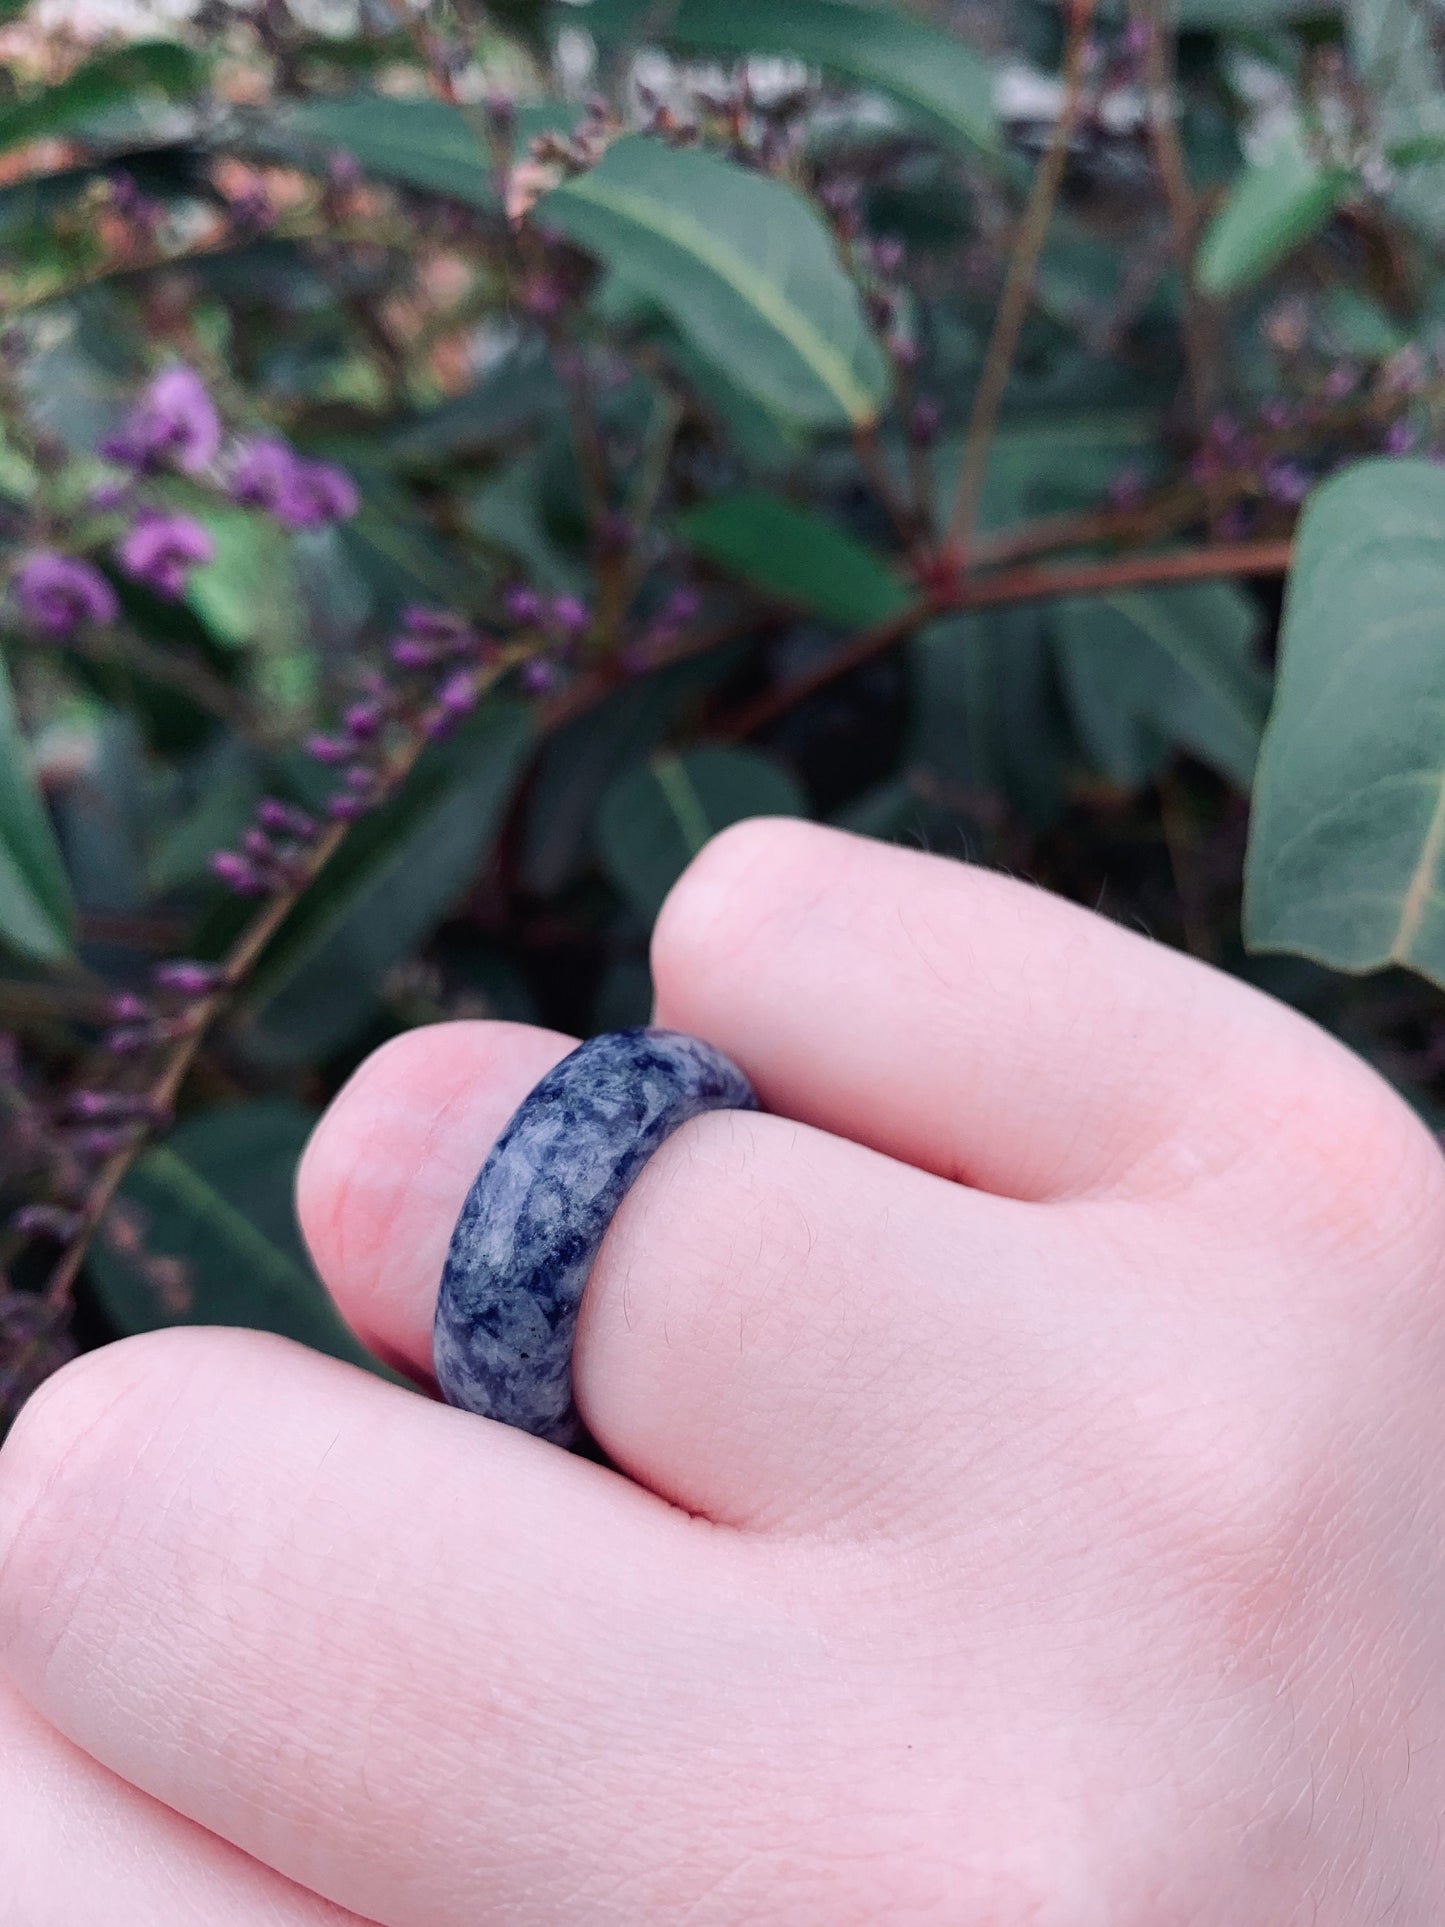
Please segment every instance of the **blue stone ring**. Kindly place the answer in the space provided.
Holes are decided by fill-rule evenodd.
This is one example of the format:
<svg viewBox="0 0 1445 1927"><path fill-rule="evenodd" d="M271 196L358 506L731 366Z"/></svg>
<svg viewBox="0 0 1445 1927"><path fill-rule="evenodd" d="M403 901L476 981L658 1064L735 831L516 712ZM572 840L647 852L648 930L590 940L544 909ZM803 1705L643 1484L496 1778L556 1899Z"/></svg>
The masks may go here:
<svg viewBox="0 0 1445 1927"><path fill-rule="evenodd" d="M436 1377L447 1402L562 1445L573 1444L581 1428L572 1395L571 1358L580 1305L593 1261L621 1201L646 1161L671 1133L694 1116L713 1110L757 1110L757 1098L746 1078L724 1055L689 1034L641 1027L603 1035L582 1044L537 1084L505 1127L471 1188L453 1234L442 1278L433 1330Z"/></svg>

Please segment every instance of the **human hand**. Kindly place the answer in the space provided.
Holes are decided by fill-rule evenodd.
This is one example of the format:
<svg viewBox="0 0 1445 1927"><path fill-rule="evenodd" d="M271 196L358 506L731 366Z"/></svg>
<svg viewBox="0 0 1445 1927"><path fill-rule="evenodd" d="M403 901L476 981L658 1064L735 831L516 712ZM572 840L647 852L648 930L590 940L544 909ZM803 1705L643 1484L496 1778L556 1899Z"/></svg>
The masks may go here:
<svg viewBox="0 0 1445 1927"><path fill-rule="evenodd" d="M740 1062L774 1115L709 1114L682 1128L652 1160L620 1209L588 1284L574 1360L578 1405L616 1473L259 1335L173 1330L81 1358L34 1398L0 1457L0 1658L24 1697L185 1853L221 1852L256 1881L286 1879L386 1927L734 1927L1255 1927L1434 1927L1445 1915L1439 1817L1445 1808L1445 1168L1430 1137L1378 1078L1302 1020L1218 975L1015 882L798 825L766 822L718 838L676 889L654 942L659 1022L704 1035ZM335 1103L302 1167L300 1209L319 1267L357 1330L386 1356L424 1374L437 1278L457 1207L499 1126L570 1041L512 1026L470 1023L411 1033L376 1055ZM278 1882L275 1921L309 1927L343 1917ZM229 1920L180 1906L114 1915L121 1922ZM44 1927L94 1917L61 1902Z"/></svg>

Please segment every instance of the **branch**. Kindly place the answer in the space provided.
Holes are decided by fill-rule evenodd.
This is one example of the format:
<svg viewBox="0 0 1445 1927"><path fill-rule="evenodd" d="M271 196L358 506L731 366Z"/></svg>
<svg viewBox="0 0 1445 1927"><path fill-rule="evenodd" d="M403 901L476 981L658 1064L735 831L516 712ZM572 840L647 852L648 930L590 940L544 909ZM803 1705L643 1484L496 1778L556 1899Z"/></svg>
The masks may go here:
<svg viewBox="0 0 1445 1927"><path fill-rule="evenodd" d="M97 630L80 630L65 642L66 651L101 666L117 668L184 694L203 711L227 723L250 741L264 741L267 735L264 715L241 693L198 660L153 643L135 632L113 633ZM53 656L53 645L43 653Z"/></svg>
<svg viewBox="0 0 1445 1927"><path fill-rule="evenodd" d="M1067 165L1071 142L1081 114L1090 43L1090 29L1098 0L1072 0L1064 67L1064 95L1046 151L1037 166L1017 238L1009 259L1005 283L974 401L955 498L946 533L945 548L965 567L976 523L994 433L1032 295L1037 267Z"/></svg>
<svg viewBox="0 0 1445 1927"><path fill-rule="evenodd" d="M321 834L285 890L270 898L244 930L223 961L216 989L190 1007L185 1033L176 1041L143 1094L146 1116L157 1121L169 1115L206 1036L234 998L302 896L319 877L348 836L350 823L338 820ZM126 1143L108 1159L86 1198L80 1223L47 1281L42 1303L54 1323L68 1306L75 1281L98 1228L133 1163L150 1138L151 1130L139 1122ZM389 800L408 776L429 743L424 727L418 727L393 755L382 773L377 802ZM476 674L473 691L479 699L532 651L516 645ZM23 1366L49 1334L43 1330L11 1368Z"/></svg>
<svg viewBox="0 0 1445 1927"><path fill-rule="evenodd" d="M1217 386L1214 349L1193 268L1198 231L1198 206L1188 176L1174 111L1175 81L1172 32L1166 12L1166 0L1130 0L1131 15L1144 35L1144 77L1153 152L1170 223L1171 242L1181 283L1183 331L1197 428L1204 430L1212 414Z"/></svg>
<svg viewBox="0 0 1445 1927"><path fill-rule="evenodd" d="M1072 596L1100 595L1144 588L1244 576L1279 576L1288 572L1292 545L1286 541L1212 545L1201 549L1149 556L1133 556L1059 567L1026 566L983 577L969 576L944 594L923 600L847 642L827 662L724 716L717 732L731 739L750 736L839 678L891 651L931 620L940 616Z"/></svg>

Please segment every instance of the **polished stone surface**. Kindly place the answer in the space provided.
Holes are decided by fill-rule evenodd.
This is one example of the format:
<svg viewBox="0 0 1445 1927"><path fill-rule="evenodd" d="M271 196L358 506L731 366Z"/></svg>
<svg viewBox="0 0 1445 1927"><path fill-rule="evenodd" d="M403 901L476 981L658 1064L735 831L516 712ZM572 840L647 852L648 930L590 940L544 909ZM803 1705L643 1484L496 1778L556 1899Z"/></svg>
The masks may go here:
<svg viewBox="0 0 1445 1927"><path fill-rule="evenodd" d="M708 1044L682 1033L648 1027L592 1038L555 1067L529 1094L503 1131L468 1195L454 1232L439 1293L434 1335L435 1372L447 1402L566 1445L580 1430L571 1391L571 1353L580 1304L595 1255L624 1195L648 1158L677 1127L706 1110L756 1110L756 1096L738 1068Z"/></svg>

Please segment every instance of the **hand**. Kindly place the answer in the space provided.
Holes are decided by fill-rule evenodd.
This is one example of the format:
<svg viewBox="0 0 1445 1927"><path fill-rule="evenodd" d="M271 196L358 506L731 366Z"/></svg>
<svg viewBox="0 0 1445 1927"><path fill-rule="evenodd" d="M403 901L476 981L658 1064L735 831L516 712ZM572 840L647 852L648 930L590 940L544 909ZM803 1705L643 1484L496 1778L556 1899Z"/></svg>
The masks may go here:
<svg viewBox="0 0 1445 1927"><path fill-rule="evenodd" d="M1445 1169L1428 1134L1373 1074L1302 1020L1210 971L1018 883L794 824L742 826L711 844L670 899L654 943L659 1021L705 1035L743 1064L773 1115L698 1118L654 1157L613 1223L588 1288L574 1361L579 1405L615 1473L259 1335L173 1330L84 1357L35 1397L0 1458L0 1657L26 1701L109 1773L103 1798L189 1857L229 1853L236 1880L284 1878L386 1927L876 1927L1435 1927L1445 1915L1445 1279ZM455 1211L500 1123L569 1040L512 1026L470 1023L412 1033L377 1054L336 1102L301 1171L300 1209L318 1264L355 1328L391 1360L424 1375L436 1281ZM68 1893L65 1846L40 1826L51 1925L95 1917ZM245 1916L308 1927L338 1917L300 1895ZM229 1920L186 1900L113 1916L138 1923ZM97 1773L34 1725L34 1746Z"/></svg>

